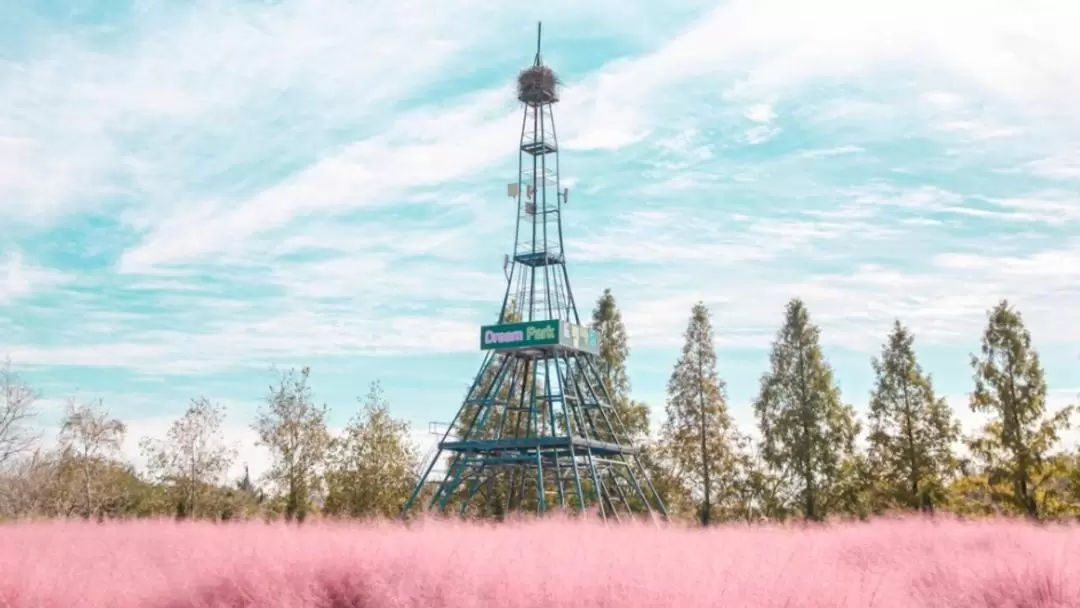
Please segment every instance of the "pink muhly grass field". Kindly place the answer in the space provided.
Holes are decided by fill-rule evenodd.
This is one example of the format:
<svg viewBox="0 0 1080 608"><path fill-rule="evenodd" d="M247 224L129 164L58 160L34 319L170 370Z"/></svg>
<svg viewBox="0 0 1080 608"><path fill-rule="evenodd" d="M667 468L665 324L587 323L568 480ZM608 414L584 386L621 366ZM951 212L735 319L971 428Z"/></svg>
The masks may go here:
<svg viewBox="0 0 1080 608"><path fill-rule="evenodd" d="M1080 606L1080 529L1074 526L1040 526L1005 520L971 522L909 519L803 528L729 526L708 530L635 524L610 525L566 520L490 525L429 521L415 525L322 523L297 526L257 523L227 524L157 522L95 523L42 522L0 526L0 607L9 608L336 607L645 607L867 607L1020 608Z"/></svg>

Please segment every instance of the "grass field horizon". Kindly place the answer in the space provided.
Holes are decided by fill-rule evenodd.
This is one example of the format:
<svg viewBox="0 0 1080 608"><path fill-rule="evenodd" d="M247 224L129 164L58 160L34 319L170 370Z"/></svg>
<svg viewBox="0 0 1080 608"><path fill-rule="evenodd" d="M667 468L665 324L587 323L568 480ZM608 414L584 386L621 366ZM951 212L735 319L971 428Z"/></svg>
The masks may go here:
<svg viewBox="0 0 1080 608"><path fill-rule="evenodd" d="M69 521L27 522L0 526L0 608L120 608L303 607L336 608L608 606L873 607L1053 608L1080 605L1080 559L1080 525L1038 524L1005 518L975 519L905 517L818 525L724 525L707 530L676 525L640 523L604 524L593 520L550 519L499 524L429 519L404 525L396 522L317 522L298 525L260 522L214 523L165 520L93 523Z"/></svg>

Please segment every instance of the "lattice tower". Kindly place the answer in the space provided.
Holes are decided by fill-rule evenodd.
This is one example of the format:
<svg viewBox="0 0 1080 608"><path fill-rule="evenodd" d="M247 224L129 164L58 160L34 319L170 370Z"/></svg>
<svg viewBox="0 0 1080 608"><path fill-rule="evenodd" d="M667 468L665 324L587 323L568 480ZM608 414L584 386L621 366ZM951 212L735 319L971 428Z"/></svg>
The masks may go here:
<svg viewBox="0 0 1080 608"><path fill-rule="evenodd" d="M539 24L535 63L519 73L517 95L523 106L517 183L508 184L508 193L516 202L517 218L513 253L506 257L507 286L497 324L481 327L481 350L487 354L458 412L424 465L421 478L403 511L403 517L421 500L429 510L500 517L514 511L543 513L556 510L597 512L604 519L638 513L666 516L665 508L647 473L638 449L628 435L598 370L599 335L581 323L568 276L561 219L569 191L561 187L554 107L559 100L557 75L541 61ZM437 463L446 463L444 475L434 475Z"/></svg>

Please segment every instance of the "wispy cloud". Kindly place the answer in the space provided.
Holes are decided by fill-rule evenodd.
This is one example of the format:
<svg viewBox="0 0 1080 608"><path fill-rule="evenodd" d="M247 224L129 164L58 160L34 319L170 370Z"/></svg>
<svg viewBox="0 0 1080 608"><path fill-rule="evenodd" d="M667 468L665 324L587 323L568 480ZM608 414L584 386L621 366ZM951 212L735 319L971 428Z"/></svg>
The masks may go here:
<svg viewBox="0 0 1080 608"><path fill-rule="evenodd" d="M495 313L505 284L500 265L512 238L513 212L504 188L517 174L515 148L521 116L510 86L517 69L531 60L534 15L521 8L476 0L438 4L305 0L274 4L149 6L104 29L40 25L33 45L17 42L0 71L0 242L12 243L0 259L0 353L39 369L106 367L147 376L212 378L300 361L365 361L375 375L409 368L414 357L475 350L475 326ZM987 3L893 2L735 0L710 8L693 1L668 8L561 2L545 9L546 56L567 82L556 113L564 183L573 189L564 226L575 294L582 309L606 285L619 295L635 348L674 357L690 305L701 298L713 307L721 346L761 353L773 336L785 300L798 295L808 302L830 346L875 350L894 315L910 323L927 344L957 346L975 340L985 310L1003 296L1018 302L1039 342L1060 345L1080 339L1080 308L1075 143L1080 134L1079 40L1070 27L1080 15L1068 0ZM433 385L453 408L461 387ZM661 384L635 383L645 393L662 391ZM753 384L751 379L731 379L732 391Z"/></svg>
<svg viewBox="0 0 1080 608"><path fill-rule="evenodd" d="M0 259L0 305L10 305L19 299L30 295L36 290L52 287L71 282L72 278L68 273L29 264L24 259L22 252L18 250L12 250Z"/></svg>

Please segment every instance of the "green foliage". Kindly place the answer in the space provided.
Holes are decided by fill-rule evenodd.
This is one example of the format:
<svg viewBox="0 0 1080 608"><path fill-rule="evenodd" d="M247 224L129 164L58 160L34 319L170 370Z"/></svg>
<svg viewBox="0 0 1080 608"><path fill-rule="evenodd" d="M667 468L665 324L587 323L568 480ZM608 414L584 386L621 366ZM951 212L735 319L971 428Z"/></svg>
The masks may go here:
<svg viewBox="0 0 1080 608"><path fill-rule="evenodd" d="M178 515L185 517L209 517L221 511L215 501L207 499L207 494L212 492L220 485L236 454L235 450L225 445L221 432L221 427L225 413L224 408L203 398L193 400L183 415L171 425L164 441L143 437L140 446L147 460L147 467L152 477L158 482L167 486L177 505Z"/></svg>
<svg viewBox="0 0 1080 608"><path fill-rule="evenodd" d="M977 435L966 439L971 457L959 457L952 451L959 433L956 419L917 362L911 332L897 321L879 356L870 361L876 377L868 409L868 450L862 454L853 448L859 428L851 408L843 404L819 344L819 333L800 300L789 302L754 409L762 436L756 447L737 431L727 412L724 384L717 373L711 325L704 305L695 306L686 334L686 343L669 381L665 424L658 442L648 442L648 407L630 400L626 330L610 290L605 290L593 312L592 325L601 335L599 378L641 449L641 461L670 515L677 519L744 521L781 520L798 515L817 520L833 514L862 517L889 511L932 508L967 516L998 514L1080 519L1080 451L1064 452L1058 444L1075 406L1049 413L1041 365L1019 314L1004 301L990 311L979 357L971 357L975 384L970 407L990 418ZM205 400L195 400L162 441L143 439L149 474L144 480L120 455L126 428L97 402L67 404L55 450L43 450L27 422L34 416L35 391L0 365L0 521L54 517L113 518L176 516L223 520L257 517L303 518L323 500L323 513L352 517L393 517L414 486L417 460L404 422L393 418L377 383L372 386L362 410L335 441L326 430L326 406L313 406L306 369L283 375L253 425L273 457L267 496L246 471L239 480L224 480L232 454L220 437L223 411ZM484 516L502 517L508 510L533 510L537 505L535 478L519 474L485 478L472 502ZM473 397L494 396L499 404L474 436L522 433L529 420L513 410L522 397L508 393L508 379L495 391L497 366L487 368ZM468 479L448 501L448 512L455 513L473 484ZM454 426L459 436L467 427L474 404ZM426 506L437 482L429 482L418 498ZM581 480L586 496L592 492L591 478ZM518 320L511 302L506 322ZM573 492L568 492L569 507L578 508Z"/></svg>
<svg viewBox="0 0 1080 608"><path fill-rule="evenodd" d="M604 387L629 440L639 444L645 441L649 435L649 420L650 412L647 404L635 401L630 398L631 385L626 367L626 362L630 353L627 334L621 315L610 289L606 289L598 299L592 314L591 327L599 333L599 370ZM613 422L618 433L619 425Z"/></svg>
<svg viewBox="0 0 1080 608"><path fill-rule="evenodd" d="M327 497L324 512L333 515L347 515L353 517L393 517L399 513L417 481L417 456L410 440L408 423L393 418L379 382L373 382L365 399L362 412L352 419L339 439L334 442L327 477Z"/></svg>
<svg viewBox="0 0 1080 608"><path fill-rule="evenodd" d="M326 426L327 407L313 405L308 379L311 370L305 366L298 375L294 370L283 375L278 387L271 386L266 408L259 411L253 428L258 436L258 444L268 447L274 461L266 476L268 481L274 484L284 496L284 517L302 521L312 509L312 495L320 488L321 474L329 448L331 439Z"/></svg>
<svg viewBox="0 0 1080 608"><path fill-rule="evenodd" d="M971 355L975 387L970 399L970 407L974 412L991 414L991 420L983 428L981 433L968 441L969 449L983 463L987 476L995 486L1007 485L1009 492L1000 492L992 497L1008 509L1024 513L1031 518L1046 515L1040 494L1049 491L1051 482L1061 475L1050 453L1059 441L1059 433L1068 427L1072 407L1051 413L1046 411L1046 397L1047 389L1038 355L1033 347L1030 334L1023 324L1020 314L1003 299L997 306L988 312L988 323L982 338L981 356Z"/></svg>
<svg viewBox="0 0 1080 608"><path fill-rule="evenodd" d="M770 355L771 371L763 376L759 395L753 406L760 425L762 457L773 473L786 480L793 494L799 496L804 517L813 520L825 518L831 505L837 504L836 496L849 492L850 480L845 478L846 461L854 456L854 440L860 430L853 409L841 402L840 392L819 343L819 329L810 322L809 314L801 300L794 299L787 305L784 326L779 330Z"/></svg>
<svg viewBox="0 0 1080 608"><path fill-rule="evenodd" d="M111 417L99 401L82 403L70 398L66 403L59 436L60 456L58 476L64 481L67 488L78 487L77 491L69 491L70 511L76 512L85 518L103 515L114 495L115 488L113 471L110 467L110 462L119 457L127 427L119 420Z"/></svg>
<svg viewBox="0 0 1080 608"><path fill-rule="evenodd" d="M680 471L670 453L670 447L664 440L645 446L640 456L643 467L665 507L669 518L679 520L700 519L700 507L695 501L687 484L683 483Z"/></svg>
<svg viewBox="0 0 1080 608"><path fill-rule="evenodd" d="M698 503L700 522L706 527L719 512L732 507L738 496L737 479L733 473L737 470L737 435L726 406L726 384L718 377L713 334L708 309L700 302L693 307L690 321L684 334L685 344L668 383L667 415L662 432L667 454L674 466L673 476L690 488Z"/></svg>
<svg viewBox="0 0 1080 608"><path fill-rule="evenodd" d="M872 359L871 363L876 376L876 386L871 394L869 406L869 466L875 471L874 488L874 511L907 508L927 511L944 502L948 479L956 467L953 445L959 437L960 427L945 399L935 395L930 377L922 372L913 348L914 336L897 320L879 358Z"/></svg>

